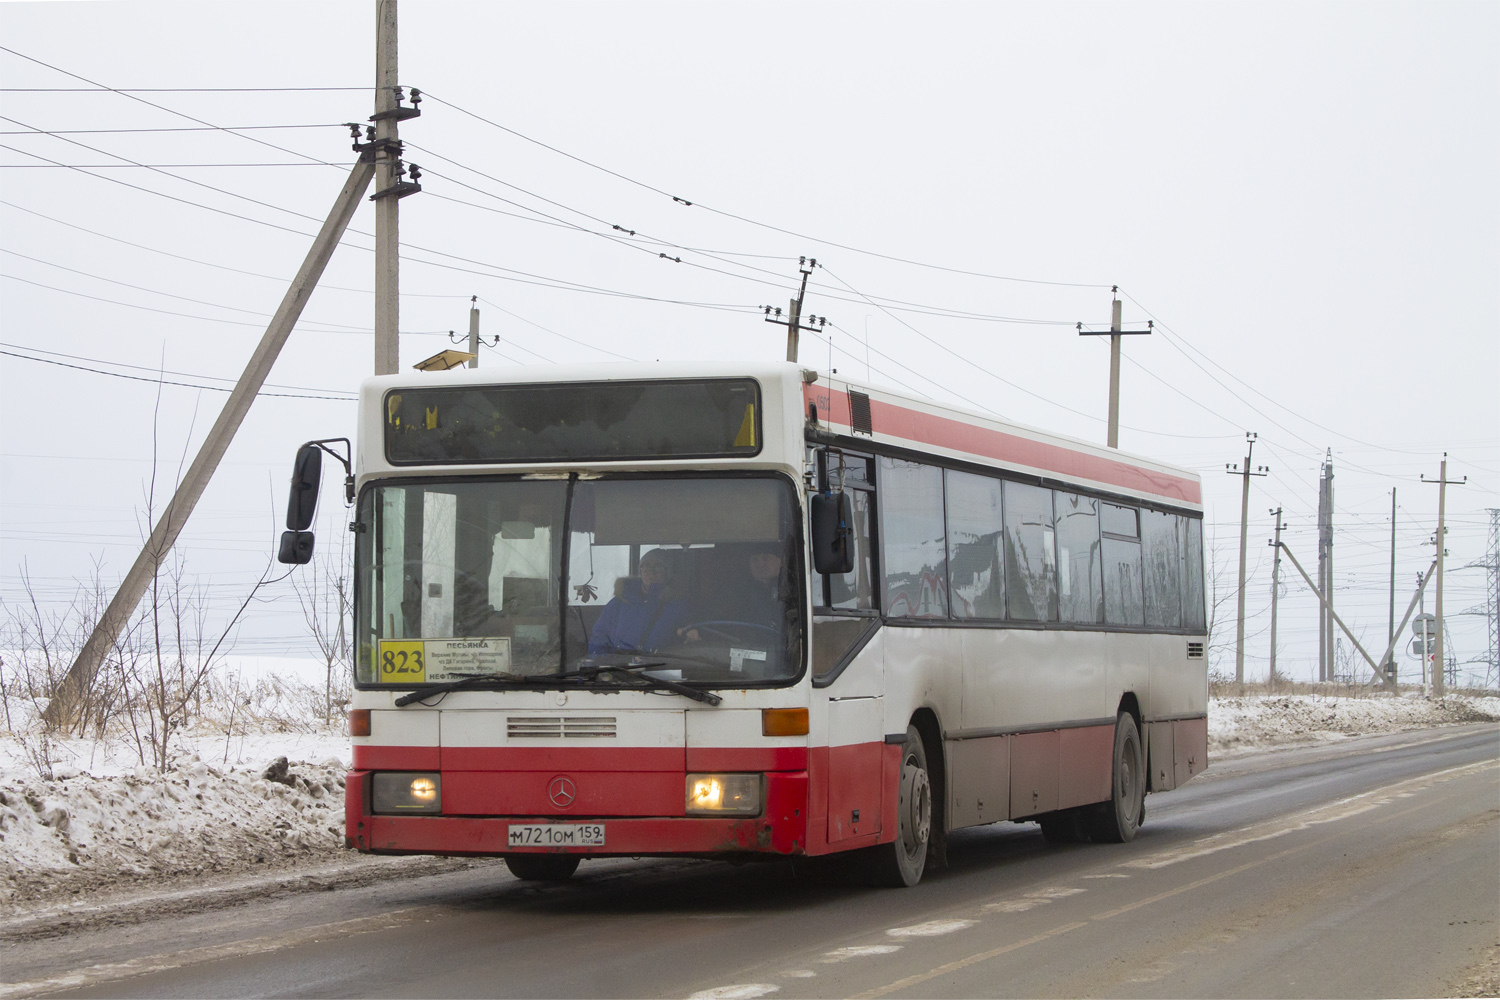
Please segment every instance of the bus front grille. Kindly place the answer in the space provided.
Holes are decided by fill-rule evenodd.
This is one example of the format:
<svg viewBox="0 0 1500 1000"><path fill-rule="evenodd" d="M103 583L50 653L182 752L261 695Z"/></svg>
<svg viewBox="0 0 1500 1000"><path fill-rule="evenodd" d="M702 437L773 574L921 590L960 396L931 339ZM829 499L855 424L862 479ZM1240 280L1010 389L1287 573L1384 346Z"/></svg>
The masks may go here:
<svg viewBox="0 0 1500 1000"><path fill-rule="evenodd" d="M614 738L617 734L615 717L564 717L512 716L507 718L507 736L511 739L523 738L528 739L583 739Z"/></svg>

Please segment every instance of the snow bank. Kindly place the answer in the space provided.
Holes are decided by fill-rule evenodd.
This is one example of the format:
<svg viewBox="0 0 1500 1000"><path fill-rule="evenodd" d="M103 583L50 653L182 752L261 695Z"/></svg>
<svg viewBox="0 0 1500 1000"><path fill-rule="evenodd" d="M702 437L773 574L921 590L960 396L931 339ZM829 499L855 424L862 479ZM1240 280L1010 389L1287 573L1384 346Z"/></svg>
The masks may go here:
<svg viewBox="0 0 1500 1000"><path fill-rule="evenodd" d="M142 767L130 773L99 776L61 769L52 781L27 780L15 772L0 773L0 898L28 897L59 889L81 891L125 880L187 876L309 859L324 860L342 849L344 763L336 757L320 763L265 768L220 770L193 756L167 775Z"/></svg>
<svg viewBox="0 0 1500 1000"><path fill-rule="evenodd" d="M1257 696L1214 698L1209 707L1209 759L1226 752L1300 743L1334 742L1352 736L1390 733L1461 723L1500 721L1500 697L1453 696L1433 701L1414 693L1401 695L1374 694L1353 698L1322 695Z"/></svg>

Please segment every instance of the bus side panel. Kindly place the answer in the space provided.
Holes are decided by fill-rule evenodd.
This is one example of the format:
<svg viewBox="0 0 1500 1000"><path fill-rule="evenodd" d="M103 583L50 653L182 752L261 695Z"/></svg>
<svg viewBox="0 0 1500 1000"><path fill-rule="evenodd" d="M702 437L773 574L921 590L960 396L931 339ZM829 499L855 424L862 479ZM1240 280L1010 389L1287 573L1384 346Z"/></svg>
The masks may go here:
<svg viewBox="0 0 1500 1000"><path fill-rule="evenodd" d="M884 668L886 684L884 731L889 737L904 734L915 712L922 707L933 710L943 733L959 728L961 717L963 669L961 637L968 630L887 625L880 630L884 633ZM928 767L933 771L943 767L945 762L928 759Z"/></svg>
<svg viewBox="0 0 1500 1000"><path fill-rule="evenodd" d="M1207 767L1207 718L1180 720L1173 723L1174 767L1176 785L1180 785Z"/></svg>
<svg viewBox="0 0 1500 1000"><path fill-rule="evenodd" d="M1021 818L1058 809L1060 732L1055 731L1018 734L1013 738L1010 801L1011 818Z"/></svg>
<svg viewBox="0 0 1500 1000"><path fill-rule="evenodd" d="M882 784L884 769L883 698L861 698L829 700L828 790L827 801L827 839L830 844L880 833L882 826Z"/></svg>
<svg viewBox="0 0 1500 1000"><path fill-rule="evenodd" d="M1149 706L1143 700L1142 707L1146 720L1206 716L1207 704L1206 660L1188 658L1187 651L1189 642L1201 643L1207 640L1202 636L1180 635L1140 636L1150 642L1151 694Z"/></svg>
<svg viewBox="0 0 1500 1000"><path fill-rule="evenodd" d="M1115 734L1114 725L1073 728L1062 730L1059 735L1059 790L1058 807L1064 809L1108 800L1112 795L1111 780Z"/></svg>
<svg viewBox="0 0 1500 1000"><path fill-rule="evenodd" d="M1170 790L1176 787L1177 782L1176 777L1174 743L1174 723L1170 722L1147 723L1146 741L1148 750L1148 769L1150 780L1149 789L1156 792Z"/></svg>
<svg viewBox="0 0 1500 1000"><path fill-rule="evenodd" d="M947 752L951 761L950 828L954 829L991 823L1007 819L1010 815L1010 753L1011 735L951 741L947 742Z"/></svg>

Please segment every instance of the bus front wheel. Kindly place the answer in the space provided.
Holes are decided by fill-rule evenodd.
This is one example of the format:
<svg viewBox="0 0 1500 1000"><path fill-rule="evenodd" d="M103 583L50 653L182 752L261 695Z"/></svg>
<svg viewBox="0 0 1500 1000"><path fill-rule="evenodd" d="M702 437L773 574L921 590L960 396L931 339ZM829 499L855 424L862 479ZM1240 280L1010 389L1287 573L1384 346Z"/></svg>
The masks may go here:
<svg viewBox="0 0 1500 1000"><path fill-rule="evenodd" d="M577 855L561 854L515 854L504 857L506 865L517 879L529 881L564 881L570 878L579 866L581 858Z"/></svg>
<svg viewBox="0 0 1500 1000"><path fill-rule="evenodd" d="M891 887L908 887L919 883L925 867L933 821L933 796L923 741L917 727L909 725L903 745L897 792L897 830L893 842L866 849L862 852L865 872L873 884Z"/></svg>
<svg viewBox="0 0 1500 1000"><path fill-rule="evenodd" d="M1105 843L1123 843L1133 839L1144 817L1144 801L1146 778L1144 755L1139 730L1132 715L1123 711L1117 718L1112 764L1111 799L1092 807L1087 819L1088 831L1093 841Z"/></svg>

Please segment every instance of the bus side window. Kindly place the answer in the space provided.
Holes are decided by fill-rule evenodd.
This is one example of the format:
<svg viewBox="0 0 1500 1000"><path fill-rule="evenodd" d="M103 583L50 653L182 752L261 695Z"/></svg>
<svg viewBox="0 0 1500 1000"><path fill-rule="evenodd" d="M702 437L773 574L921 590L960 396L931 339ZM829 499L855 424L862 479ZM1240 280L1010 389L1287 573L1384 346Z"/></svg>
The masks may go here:
<svg viewBox="0 0 1500 1000"><path fill-rule="evenodd" d="M1101 509L1102 547L1106 620L1109 624L1144 625L1144 598L1142 586L1142 558L1138 514L1136 508L1103 503Z"/></svg>
<svg viewBox="0 0 1500 1000"><path fill-rule="evenodd" d="M853 527L854 568L850 573L824 575L822 590L814 592L824 606L838 610L874 612L877 608L873 556L873 500L874 486L870 473L870 460L864 456L824 451L822 477L824 489L832 490L843 489L850 497L853 513Z"/></svg>

